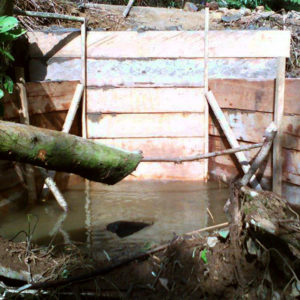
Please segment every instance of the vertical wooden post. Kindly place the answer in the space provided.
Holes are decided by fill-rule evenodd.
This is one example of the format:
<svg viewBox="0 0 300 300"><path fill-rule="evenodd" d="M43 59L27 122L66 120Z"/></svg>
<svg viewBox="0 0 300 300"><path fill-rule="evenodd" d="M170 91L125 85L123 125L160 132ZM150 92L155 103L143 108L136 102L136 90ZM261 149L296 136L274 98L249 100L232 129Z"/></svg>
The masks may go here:
<svg viewBox="0 0 300 300"><path fill-rule="evenodd" d="M21 123L25 124L30 125L27 94L26 92L24 74L24 69L19 67L15 67L15 73L20 96L21 106ZM37 195L35 177L34 167L28 164L25 164L25 171L26 185L28 193L28 200L30 204L32 204L36 203L37 199Z"/></svg>
<svg viewBox="0 0 300 300"><path fill-rule="evenodd" d="M209 22L209 7L205 7L205 22L204 43L204 90L206 94L208 91L208 42ZM204 149L205 153L209 153L209 107L207 101L205 101L204 112L204 116L205 120L204 124L205 128L205 139L204 143L205 143ZM205 179L207 180L209 176L208 169L208 160L207 158L204 162L204 169Z"/></svg>
<svg viewBox="0 0 300 300"><path fill-rule="evenodd" d="M81 84L82 84L84 88L83 95L82 100L83 98L82 105L82 136L83 138L87 138L87 134L86 113L86 94L87 66L86 43L86 36L87 34L86 29L87 31L86 24L86 20L82 23L81 30L81 68L82 73Z"/></svg>
<svg viewBox="0 0 300 300"><path fill-rule="evenodd" d="M278 131L273 144L273 172L272 191L280 195L282 194L282 120L284 112L284 101L285 83L285 79L286 57L279 57L278 60L277 72L276 83L275 95L274 110L274 121L278 129Z"/></svg>

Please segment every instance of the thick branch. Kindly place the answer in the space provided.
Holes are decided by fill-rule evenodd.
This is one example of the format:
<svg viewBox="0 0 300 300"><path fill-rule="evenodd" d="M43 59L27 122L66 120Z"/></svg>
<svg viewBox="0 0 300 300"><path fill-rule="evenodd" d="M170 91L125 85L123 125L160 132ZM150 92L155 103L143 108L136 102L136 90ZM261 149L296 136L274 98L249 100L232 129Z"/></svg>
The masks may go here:
<svg viewBox="0 0 300 300"><path fill-rule="evenodd" d="M23 162L49 169L77 174L90 180L110 184L114 184L133 172L143 156L138 152L130 152L121 150L65 133L11 122L0 121L0 159Z"/></svg>

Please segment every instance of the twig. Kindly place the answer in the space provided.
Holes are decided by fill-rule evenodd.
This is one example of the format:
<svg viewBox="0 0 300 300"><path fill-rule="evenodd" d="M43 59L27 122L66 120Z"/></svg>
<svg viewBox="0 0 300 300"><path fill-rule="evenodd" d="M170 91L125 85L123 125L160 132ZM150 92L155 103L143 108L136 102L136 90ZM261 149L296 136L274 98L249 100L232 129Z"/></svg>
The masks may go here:
<svg viewBox="0 0 300 300"><path fill-rule="evenodd" d="M263 146L263 143L256 143L258 144L254 144L245 146L236 147L238 148L227 149L220 151L211 152L209 153L192 156L184 157L173 158L153 157L147 157L142 159L141 161L144 162L169 162L180 163L190 161L195 161L197 160L209 158L223 155L237 153L235 152L247 151L252 149L259 148Z"/></svg>
<svg viewBox="0 0 300 300"><path fill-rule="evenodd" d="M139 253L124 259L116 259L111 261L113 262L109 265L100 269L97 269L89 273L84 274L72 277L65 279L58 280L45 282L39 282L25 285L19 288L18 291L20 293L28 289L45 289L54 288L81 281L87 281L92 278L97 276L104 275L118 268L128 264L135 260L139 260L144 259L155 253L162 251L169 247L170 243L164 244L148 251L143 253ZM220 224L204 228L185 234L186 235L191 235L202 232L216 229L228 226L229 222Z"/></svg>

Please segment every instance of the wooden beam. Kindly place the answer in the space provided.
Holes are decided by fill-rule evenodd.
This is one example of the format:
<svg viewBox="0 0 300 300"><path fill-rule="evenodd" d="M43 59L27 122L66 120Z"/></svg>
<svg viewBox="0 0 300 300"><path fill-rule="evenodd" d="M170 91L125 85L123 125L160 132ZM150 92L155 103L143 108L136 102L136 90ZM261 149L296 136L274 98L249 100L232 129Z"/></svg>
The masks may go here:
<svg viewBox="0 0 300 300"><path fill-rule="evenodd" d="M147 138L156 137L158 138L163 137L204 137L204 113L182 113L162 114L158 113L156 114L104 114L100 115L90 114L87 115L88 127L87 125L88 133L88 138L142 138L149 137Z"/></svg>
<svg viewBox="0 0 300 300"><path fill-rule="evenodd" d="M126 58L204 58L203 31L149 31L141 33L135 31L101 32L89 32L87 38L87 58L113 58L115 59ZM257 31L251 30L249 31L226 30L222 31L209 31L209 52L211 58L253 58L262 57L266 58L273 57L289 57L290 53L290 37L291 35L289 31ZM71 33L64 33L28 32L29 42L29 55L36 58L43 57L53 52L52 49L59 44L63 43ZM81 37L76 37L69 42L65 42L65 46L61 47L51 58L60 57L80 58L81 54L80 51Z"/></svg>
<svg viewBox="0 0 300 300"><path fill-rule="evenodd" d="M221 127L229 143L232 148L236 148L239 147L239 143L235 137L233 132L227 121L214 96L212 92L210 90L209 92L205 94L209 103L209 104ZM244 173L247 173L250 168L249 162L248 161L244 153L243 152L239 152L235 154L239 162ZM262 189L254 174L250 181L251 186L259 190L263 190Z"/></svg>
<svg viewBox="0 0 300 300"><path fill-rule="evenodd" d="M87 113L150 113L195 112L204 112L204 108L206 100L202 88L110 88L102 89L87 89Z"/></svg>
<svg viewBox="0 0 300 300"><path fill-rule="evenodd" d="M87 59L87 85L91 87L171 87L204 87L203 72L204 68L203 59L179 59ZM276 58L255 59L239 58L218 59L209 58L209 79L228 78L234 79L243 78L273 79L276 78L276 68L277 62ZM31 59L29 63L30 81L59 81L80 80L82 75L81 70L81 59L77 58L51 58L51 63L45 64L43 59Z"/></svg>
<svg viewBox="0 0 300 300"><path fill-rule="evenodd" d="M283 162L282 157L282 122L284 110L284 104L285 82L285 74L286 60L283 56L278 59L275 97L274 108L274 121L278 129L277 137L275 137L273 148L273 178L272 191L280 195L282 194L282 166Z"/></svg>

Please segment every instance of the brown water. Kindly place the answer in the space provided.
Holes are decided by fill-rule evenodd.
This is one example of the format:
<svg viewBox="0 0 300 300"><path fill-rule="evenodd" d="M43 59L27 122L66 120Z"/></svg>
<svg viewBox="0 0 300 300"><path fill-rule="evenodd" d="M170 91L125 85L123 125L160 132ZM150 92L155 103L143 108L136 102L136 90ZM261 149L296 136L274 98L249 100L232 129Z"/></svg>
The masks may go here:
<svg viewBox="0 0 300 300"><path fill-rule="evenodd" d="M71 242L83 243L87 249L91 249L94 257L100 259L108 255L112 256L133 247L139 249L146 244L157 244L171 239L176 234L181 234L212 225L213 221L207 212L208 208L213 215L215 224L226 221L223 211L223 207L228 195L228 188L216 182L195 182L125 181L113 186L107 186L96 183L83 183L64 193L70 209L69 214L63 214L55 201L49 201L36 206L28 210L12 208L8 211L1 211L1 225L0 234L7 238L11 238L17 233L23 230L28 232L28 221L30 221L30 230L36 225L32 239L40 244L48 245L51 238L56 243L67 243ZM106 225L119 220L151 222L154 224L124 238L119 238L116 234L106 230ZM24 235L20 234L15 240L17 241L24 240Z"/></svg>

